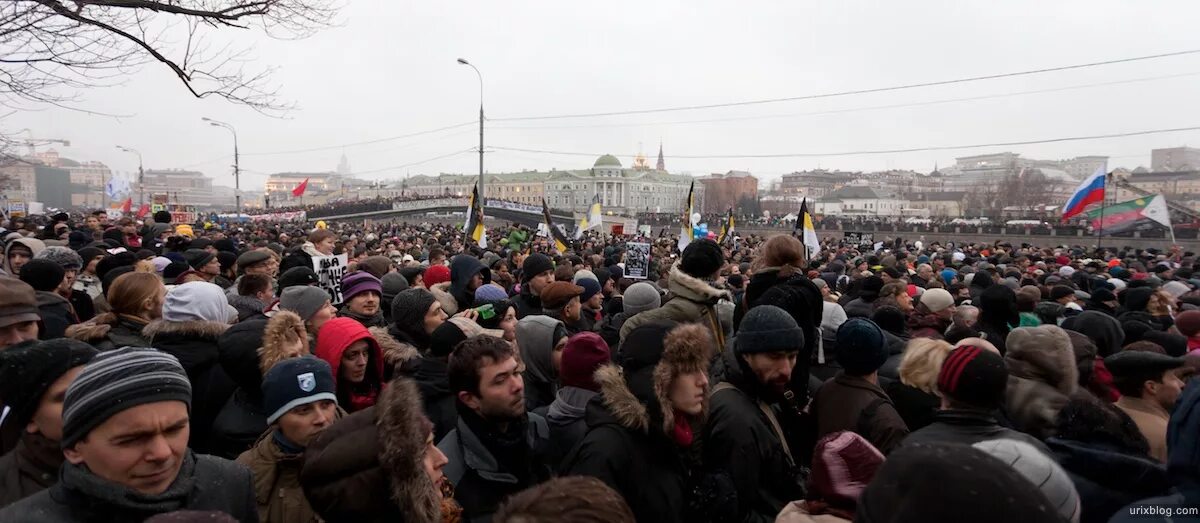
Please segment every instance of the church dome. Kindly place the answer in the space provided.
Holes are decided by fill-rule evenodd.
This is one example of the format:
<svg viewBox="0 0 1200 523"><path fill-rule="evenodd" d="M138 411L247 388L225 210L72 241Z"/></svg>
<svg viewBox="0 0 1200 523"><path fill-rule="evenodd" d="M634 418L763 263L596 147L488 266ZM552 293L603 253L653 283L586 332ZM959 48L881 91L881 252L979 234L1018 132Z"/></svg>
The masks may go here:
<svg viewBox="0 0 1200 523"><path fill-rule="evenodd" d="M595 163L594 162L594 167L621 167L620 161L614 156L610 154L605 154L597 159Z"/></svg>

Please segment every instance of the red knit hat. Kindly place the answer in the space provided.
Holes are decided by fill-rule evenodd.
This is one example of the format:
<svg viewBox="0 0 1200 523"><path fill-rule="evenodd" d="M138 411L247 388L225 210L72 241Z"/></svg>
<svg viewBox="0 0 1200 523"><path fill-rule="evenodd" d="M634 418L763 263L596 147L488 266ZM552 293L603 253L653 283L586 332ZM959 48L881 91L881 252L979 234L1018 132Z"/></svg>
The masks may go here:
<svg viewBox="0 0 1200 523"><path fill-rule="evenodd" d="M426 288L431 288L437 284L450 281L450 269L443 265L436 265L428 268L423 275L423 281Z"/></svg>
<svg viewBox="0 0 1200 523"><path fill-rule="evenodd" d="M600 387L594 380L593 376L596 370L603 365L611 362L611 352L606 342L597 334L593 332L582 332L569 337L562 353L560 367L560 378L562 385L580 388L598 392Z"/></svg>
<svg viewBox="0 0 1200 523"><path fill-rule="evenodd" d="M824 502L835 509L853 513L860 495L885 460L883 454L862 437L852 431L840 431L825 435L816 443L811 472L809 479L810 489L807 499Z"/></svg>

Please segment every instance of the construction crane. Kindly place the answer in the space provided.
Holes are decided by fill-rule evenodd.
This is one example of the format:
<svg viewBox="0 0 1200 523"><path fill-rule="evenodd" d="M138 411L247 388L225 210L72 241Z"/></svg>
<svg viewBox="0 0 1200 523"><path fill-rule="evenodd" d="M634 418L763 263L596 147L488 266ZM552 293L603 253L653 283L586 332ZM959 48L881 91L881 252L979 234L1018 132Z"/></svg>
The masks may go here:
<svg viewBox="0 0 1200 523"><path fill-rule="evenodd" d="M27 138L21 143L29 148L28 154L32 156L36 154L36 147L40 145L47 145L57 143L68 147L71 145L69 140L53 138L34 138L31 130L27 128L20 131L27 134Z"/></svg>

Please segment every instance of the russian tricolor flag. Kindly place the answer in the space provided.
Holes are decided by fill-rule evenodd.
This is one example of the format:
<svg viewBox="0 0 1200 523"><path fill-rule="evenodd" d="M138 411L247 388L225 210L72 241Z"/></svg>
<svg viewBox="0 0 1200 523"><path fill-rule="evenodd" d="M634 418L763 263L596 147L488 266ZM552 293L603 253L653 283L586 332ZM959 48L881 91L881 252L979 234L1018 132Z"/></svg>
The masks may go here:
<svg viewBox="0 0 1200 523"><path fill-rule="evenodd" d="M1080 184L1068 200L1064 208L1062 218L1065 221L1083 212L1089 205L1097 203L1103 204L1105 197L1106 172L1102 166Z"/></svg>

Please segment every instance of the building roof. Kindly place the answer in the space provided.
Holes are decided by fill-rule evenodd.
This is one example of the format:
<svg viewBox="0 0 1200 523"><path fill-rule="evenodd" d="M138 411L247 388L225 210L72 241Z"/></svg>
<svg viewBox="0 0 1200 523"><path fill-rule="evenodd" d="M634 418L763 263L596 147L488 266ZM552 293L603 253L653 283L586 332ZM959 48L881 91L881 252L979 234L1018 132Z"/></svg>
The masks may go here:
<svg viewBox="0 0 1200 523"><path fill-rule="evenodd" d="M599 157L595 162L593 167L621 167L622 165L618 159L614 156L610 154L606 154Z"/></svg>
<svg viewBox="0 0 1200 523"><path fill-rule="evenodd" d="M879 193L874 189L869 187L855 186L845 186L827 195L828 201L850 199L870 199L891 198L895 196L884 193Z"/></svg>

